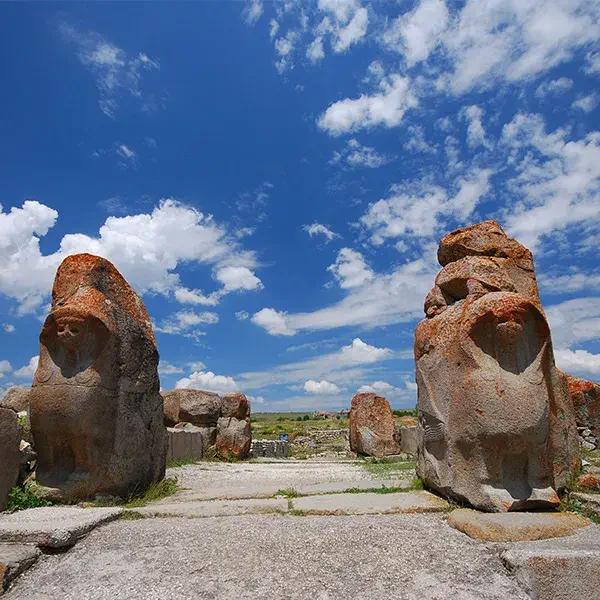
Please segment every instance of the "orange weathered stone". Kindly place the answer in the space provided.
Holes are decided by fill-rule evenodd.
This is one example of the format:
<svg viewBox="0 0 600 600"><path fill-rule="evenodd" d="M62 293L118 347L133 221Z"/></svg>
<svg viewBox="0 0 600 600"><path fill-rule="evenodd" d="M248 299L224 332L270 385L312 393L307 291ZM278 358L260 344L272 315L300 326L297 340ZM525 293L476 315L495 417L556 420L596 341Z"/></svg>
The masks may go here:
<svg viewBox="0 0 600 600"><path fill-rule="evenodd" d="M112 264L106 259L88 254L78 254L66 258L58 268L52 292L52 307L40 333L40 357L30 396L31 424L37 455L37 482L56 498L69 500L92 497L98 494L125 496L141 491L164 476L166 445L162 400L159 394L158 353L150 319L142 301Z"/></svg>
<svg viewBox="0 0 600 600"><path fill-rule="evenodd" d="M555 367L549 329L540 304L531 253L516 241L509 239L497 223L488 221L452 232L442 239L438 255L443 268L425 303L426 318L416 327L414 349L418 390L418 412L421 442L418 454L418 474L430 488L488 511L504 511L559 505L557 491L564 487L577 466L577 440L574 414L562 375Z"/></svg>
<svg viewBox="0 0 600 600"><path fill-rule="evenodd" d="M398 433L396 429L394 416L387 400L374 393L360 393L353 396L349 418L349 429L350 449L358 454L379 457L393 455L401 453Z"/></svg>

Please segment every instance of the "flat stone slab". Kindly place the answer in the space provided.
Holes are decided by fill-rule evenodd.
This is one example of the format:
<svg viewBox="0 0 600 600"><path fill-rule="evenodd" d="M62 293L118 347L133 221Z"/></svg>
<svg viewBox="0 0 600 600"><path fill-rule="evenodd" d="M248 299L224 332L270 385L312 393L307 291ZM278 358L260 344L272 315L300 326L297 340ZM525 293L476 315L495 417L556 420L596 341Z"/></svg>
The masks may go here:
<svg viewBox="0 0 600 600"><path fill-rule="evenodd" d="M412 479L407 479L397 480L363 480L350 483L342 481L340 482L327 482L310 485L302 485L295 489L300 495L309 495L339 493L344 492L350 489L355 490L371 490L377 488L395 488L408 489L412 484Z"/></svg>
<svg viewBox="0 0 600 600"><path fill-rule="evenodd" d="M326 515L356 515L433 512L446 510L449 506L446 501L428 492L421 491L402 492L382 494L378 493L349 493L308 496L293 499L293 509L307 514Z"/></svg>
<svg viewBox="0 0 600 600"><path fill-rule="evenodd" d="M162 503L160 503L134 509L134 512L144 515L157 517L164 516L190 518L197 518L231 516L255 514L284 513L288 511L288 500L283 498L274 499L257 499L223 500Z"/></svg>
<svg viewBox="0 0 600 600"><path fill-rule="evenodd" d="M5 600L178 600L190 598L202 600L336 600L340 599L373 600L531 600L503 565L498 555L490 553L485 546L448 527L443 514L366 515L344 518L329 516L284 517L276 515L251 515L232 518L184 519L170 518L150 518L135 520L119 520L95 530L68 552L46 556L14 583Z"/></svg>
<svg viewBox="0 0 600 600"><path fill-rule="evenodd" d="M531 597L540 600L590 600L600 596L600 527L592 525L579 530L574 534L565 538L515 543L501 554L501 559Z"/></svg>
<svg viewBox="0 0 600 600"><path fill-rule="evenodd" d="M574 534L578 529L590 525L590 521L582 516L570 513L528 512L484 513L469 509L456 509L449 515L448 522L451 526L466 534L472 538L483 541L500 542L538 540L568 536Z"/></svg>
<svg viewBox="0 0 600 600"><path fill-rule="evenodd" d="M579 492L577 493L571 493L570 495L571 499L576 500L590 509L600 516L600 494L584 493Z"/></svg>
<svg viewBox="0 0 600 600"><path fill-rule="evenodd" d="M28 509L9 514L0 514L0 542L36 544L41 547L53 548L57 549L70 547L94 528L104 523L117 519L123 513L123 508L82 508L74 506L57 506Z"/></svg>
<svg viewBox="0 0 600 600"><path fill-rule="evenodd" d="M14 544L0 544L0 594L7 589L13 579L20 575L35 563L40 554L40 550L34 545Z"/></svg>

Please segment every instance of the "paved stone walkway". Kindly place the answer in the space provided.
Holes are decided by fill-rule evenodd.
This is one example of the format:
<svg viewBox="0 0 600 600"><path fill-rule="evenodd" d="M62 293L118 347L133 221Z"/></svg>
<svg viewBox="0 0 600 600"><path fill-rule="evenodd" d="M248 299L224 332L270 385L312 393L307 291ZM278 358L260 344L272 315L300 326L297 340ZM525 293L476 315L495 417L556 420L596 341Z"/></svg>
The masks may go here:
<svg viewBox="0 0 600 600"><path fill-rule="evenodd" d="M382 486L408 489L415 471L399 469L380 479L355 462L288 461L271 463L203 463L170 470L167 476L177 476L183 488L175 495L134 511L135 515L99 526L81 540L82 528L89 521L78 513L82 511L99 522L115 516L95 509L57 508L11 516L5 526L10 533L13 521L26 523L42 541L46 530L54 533L51 511L61 516L58 539L68 538L72 530L76 545L67 552L38 555L29 550L20 554L38 562L13 583L5 598L34 600L167 599L175 598L332 600L338 598L428 600L526 599L531 597L560 599L574 586L567 572L553 588L546 573L558 568L552 561L566 558L553 550L553 540L500 545L478 542L447 524L449 505L427 491L372 492ZM585 581L585 570L599 571L600 555L591 540L600 537L600 527L588 526L569 543L568 559L579 566L578 555L586 555L585 567L578 567L577 577ZM538 550L543 557L545 572L533 570ZM17 574L19 553L9 553L12 572ZM67 512L77 512L71 525ZM568 600L587 600L571 595Z"/></svg>

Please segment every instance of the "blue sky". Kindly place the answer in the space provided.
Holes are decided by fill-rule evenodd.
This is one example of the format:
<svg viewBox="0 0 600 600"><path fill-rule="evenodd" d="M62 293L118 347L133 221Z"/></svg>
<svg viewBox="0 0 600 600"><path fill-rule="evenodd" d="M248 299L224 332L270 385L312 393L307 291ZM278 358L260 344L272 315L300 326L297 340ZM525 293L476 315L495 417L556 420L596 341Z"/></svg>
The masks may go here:
<svg viewBox="0 0 600 600"><path fill-rule="evenodd" d="M412 335L437 269L434 250L441 235L459 226L493 217L534 252L543 301L552 329L557 363L564 371L600 379L600 272L597 245L600 228L600 150L598 78L600 74L600 2L570 0L366 2L359 0L320 0L314 2L0 4L0 204L0 387L29 383L36 363L38 336L56 266L69 253L87 251L109 257L144 298L158 333L162 387L189 386L222 391L240 389L252 397L254 410L298 410L347 407L357 389L375 389L398 407L415 405Z"/></svg>

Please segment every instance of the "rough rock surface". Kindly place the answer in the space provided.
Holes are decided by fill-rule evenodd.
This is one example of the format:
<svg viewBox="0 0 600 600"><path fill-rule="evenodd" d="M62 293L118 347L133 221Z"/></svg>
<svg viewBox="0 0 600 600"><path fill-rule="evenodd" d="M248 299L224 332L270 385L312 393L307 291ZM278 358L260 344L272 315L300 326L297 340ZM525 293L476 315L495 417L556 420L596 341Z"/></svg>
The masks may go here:
<svg viewBox="0 0 600 600"><path fill-rule="evenodd" d="M574 413L562 374L555 367L549 329L540 304L531 253L517 242L508 238L496 222L487 221L449 234L441 240L438 256L443 268L425 302L426 318L417 325L414 347L418 390L418 410L421 433L418 457L418 474L429 487L481 509L495 512L559 505L557 491L564 487L578 465L577 436Z"/></svg>
<svg viewBox="0 0 600 600"><path fill-rule="evenodd" d="M353 396L349 418L350 449L358 454L379 457L393 455L401 453L398 433L395 424L394 416L386 399L373 393L360 393Z"/></svg>
<svg viewBox="0 0 600 600"><path fill-rule="evenodd" d="M448 522L453 527L475 539L494 542L512 542L538 540L572 535L581 528L590 526L590 521L579 515L571 513L532 512L490 514L467 509L456 509L449 515Z"/></svg>
<svg viewBox="0 0 600 600"><path fill-rule="evenodd" d="M220 417L217 423L217 430L215 446L218 454L224 458L230 458L232 457L240 459L248 456L252 442L251 429L249 420L232 417Z"/></svg>
<svg viewBox="0 0 600 600"><path fill-rule="evenodd" d="M124 496L141 491L165 475L166 434L163 422L163 404L159 394L158 353L150 319L141 300L111 263L103 258L87 254L67 256L58 269L52 292L52 307L40 335L40 358L30 395L31 424L37 455L37 482L45 487L48 495L64 500L94 497L98 494Z"/></svg>
<svg viewBox="0 0 600 600"><path fill-rule="evenodd" d="M163 397L170 402L177 402L179 405L179 422L187 422L200 427L215 427L221 411L221 399L219 395L215 393L196 389L176 389L163 393Z"/></svg>
<svg viewBox="0 0 600 600"><path fill-rule="evenodd" d="M21 463L20 442L20 434L17 419L17 414L12 410L8 408L0 408L0 511L5 508L8 495L11 489L17 481Z"/></svg>
<svg viewBox="0 0 600 600"><path fill-rule="evenodd" d="M31 388L20 386L13 386L7 390L5 394L0 401L0 407L10 408L16 412L29 411L29 396Z"/></svg>
<svg viewBox="0 0 600 600"><path fill-rule="evenodd" d="M578 531L573 535L563 538L529 542L516 543L502 553L501 558L506 566L514 575L523 588L529 593L529 597L538 600L591 600L600 596L600 528L596 526L589 526Z"/></svg>
<svg viewBox="0 0 600 600"><path fill-rule="evenodd" d="M240 459L246 458L249 454L252 440L250 422L250 403L244 394L237 392L220 396L215 393L202 390L185 388L163 392L164 406L164 420L171 427L185 427L184 423L189 423L201 429L204 433L204 456L209 455L213 452L225 459L233 458ZM195 453L187 458L198 458Z"/></svg>
<svg viewBox="0 0 600 600"><path fill-rule="evenodd" d="M0 594L7 589L11 582L35 563L41 553L35 545L17 544L6 544L4 543L0 545Z"/></svg>
<svg viewBox="0 0 600 600"><path fill-rule="evenodd" d="M589 429L589 442L595 441L597 446L600 436L600 384L571 376L566 376L571 400L575 408L577 426L584 431Z"/></svg>
<svg viewBox="0 0 600 600"><path fill-rule="evenodd" d="M343 517L327 516L290 517L253 515L230 518L149 518L133 521L118 521L97 529L65 554L47 556L16 583L6 600L130 600L134 598L149 600L172 600L184 598L234 600L283 599L304 600L354 598L364 600L387 600L391 598L406 600L442 599L479 600L527 600L528 596L507 572L499 558L489 553L485 547L446 525L442 515L430 514Z"/></svg>
<svg viewBox="0 0 600 600"><path fill-rule="evenodd" d="M90 531L101 524L117 519L122 514L123 509L114 507L88 508L83 508L75 506L51 506L53 507L33 508L9 514L0 515L0 542L7 543L28 543L35 544L43 548L57 549L70 547Z"/></svg>

